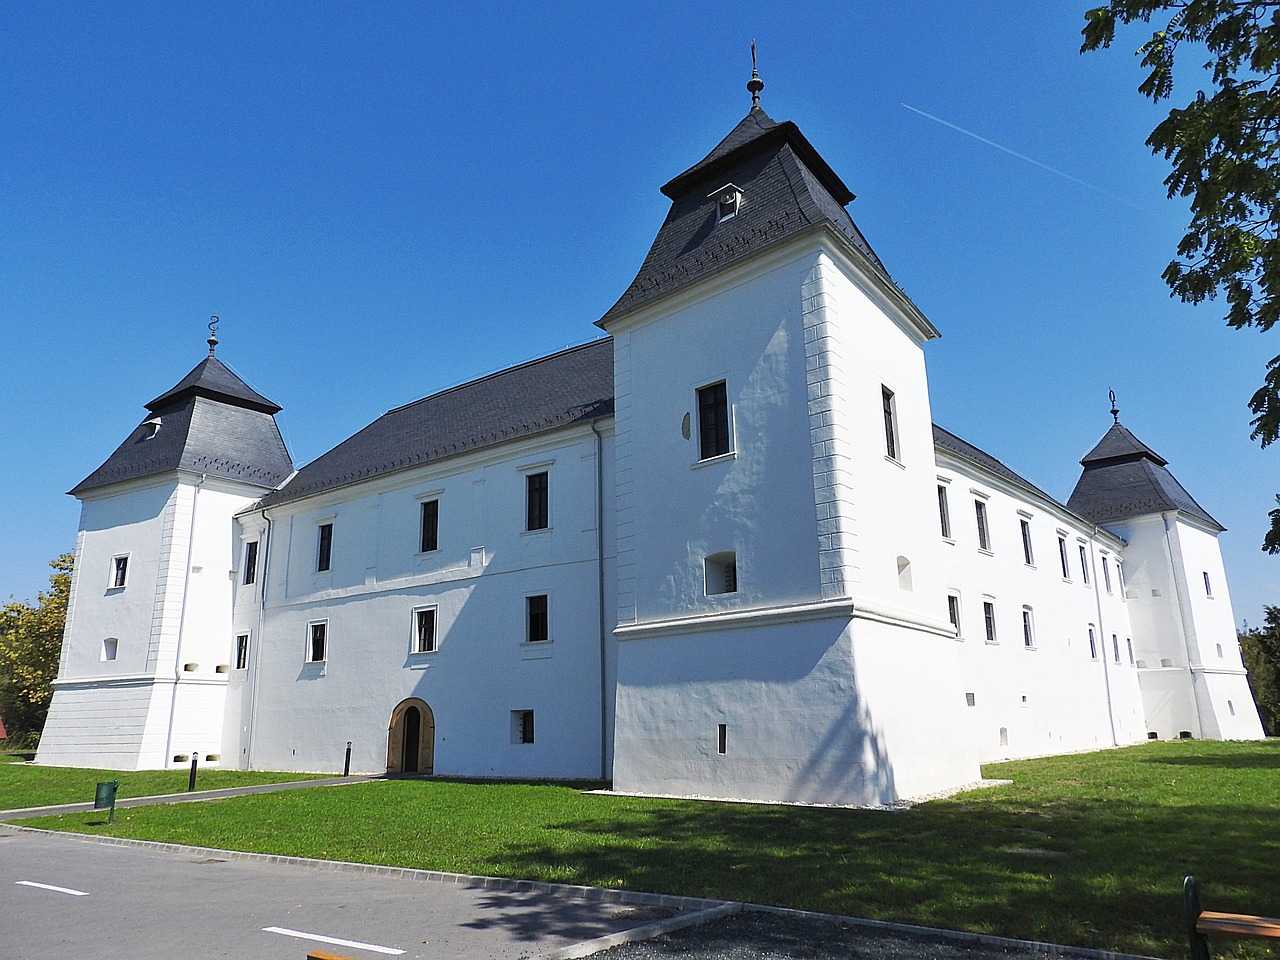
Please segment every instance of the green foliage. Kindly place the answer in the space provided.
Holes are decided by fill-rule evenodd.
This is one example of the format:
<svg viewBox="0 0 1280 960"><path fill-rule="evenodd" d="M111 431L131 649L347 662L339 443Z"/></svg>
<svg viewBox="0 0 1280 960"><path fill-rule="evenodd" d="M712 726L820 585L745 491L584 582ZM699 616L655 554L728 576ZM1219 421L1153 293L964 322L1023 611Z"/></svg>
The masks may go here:
<svg viewBox="0 0 1280 960"><path fill-rule="evenodd" d="M1207 52L1207 82L1183 108L1173 108L1147 139L1147 145L1171 161L1173 170L1165 181L1169 196L1189 198L1191 222L1163 276L1173 293L1192 304L1223 295L1227 305L1226 322L1236 328L1251 326L1267 331L1280 320L1280 164L1276 163L1280 142L1280 0L1113 0L1106 6L1087 11L1082 53L1111 46L1118 24L1158 22L1150 39L1137 50L1149 72L1137 90L1155 102L1173 96L1175 58L1184 46ZM1269 362L1263 382L1250 399L1253 435L1264 447L1280 438L1280 355ZM1263 550L1280 553L1280 510L1273 511Z"/></svg>
<svg viewBox="0 0 1280 960"><path fill-rule="evenodd" d="M35 605L13 600L0 609L0 713L10 737L16 742L40 731L44 724L52 694L51 683L56 677L70 589L73 558L72 554L64 554L49 564L55 571L50 578L50 589L40 593Z"/></svg>
<svg viewBox="0 0 1280 960"><path fill-rule="evenodd" d="M737 900L1173 958L1187 957L1179 888L1186 872L1200 877L1206 908L1280 916L1280 884L1276 884L1277 824L1280 820L1280 741L1237 743L1184 741L986 766L983 773L1014 783L894 812L587 795L574 786L405 779L237 798L232 800L128 809L109 826L102 812L22 821L26 825L213 847ZM1215 955L1249 948L1214 942Z"/></svg>
<svg viewBox="0 0 1280 960"><path fill-rule="evenodd" d="M1259 711L1265 732L1270 736L1280 736L1280 607L1268 606L1265 610L1265 627L1248 629L1239 634L1242 654L1252 692Z"/></svg>

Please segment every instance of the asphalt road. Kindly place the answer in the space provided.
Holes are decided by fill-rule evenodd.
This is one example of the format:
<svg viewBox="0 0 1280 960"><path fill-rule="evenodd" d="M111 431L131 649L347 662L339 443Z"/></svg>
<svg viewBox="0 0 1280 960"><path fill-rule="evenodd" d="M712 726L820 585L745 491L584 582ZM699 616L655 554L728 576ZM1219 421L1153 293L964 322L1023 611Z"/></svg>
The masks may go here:
<svg viewBox="0 0 1280 960"><path fill-rule="evenodd" d="M591 902L543 893L468 889L442 883L249 860L236 860L90 842L60 835L7 831L0 825L0 959L5 960L177 960L230 957L257 960L303 960L313 948L360 960L371 957L512 959L532 957L646 923L672 912Z"/></svg>

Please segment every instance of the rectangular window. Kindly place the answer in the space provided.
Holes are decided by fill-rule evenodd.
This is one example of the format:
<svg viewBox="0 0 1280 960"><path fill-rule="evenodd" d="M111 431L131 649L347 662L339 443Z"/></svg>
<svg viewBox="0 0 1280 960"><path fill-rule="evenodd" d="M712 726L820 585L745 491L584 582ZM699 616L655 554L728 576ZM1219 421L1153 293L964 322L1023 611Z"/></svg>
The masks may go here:
<svg viewBox="0 0 1280 960"><path fill-rule="evenodd" d="M961 638L960 615L960 599L958 595L951 594L947 597L949 621L956 630L957 640Z"/></svg>
<svg viewBox="0 0 1280 960"><path fill-rule="evenodd" d="M526 597L527 642L533 643L549 641L549 617L548 596L544 594Z"/></svg>
<svg viewBox="0 0 1280 960"><path fill-rule="evenodd" d="M534 744L534 711L530 710L511 711L512 743L517 744Z"/></svg>
<svg viewBox="0 0 1280 960"><path fill-rule="evenodd" d="M259 544L258 541L253 541L246 544L245 549L242 583L248 585L255 583Z"/></svg>
<svg viewBox="0 0 1280 960"><path fill-rule="evenodd" d="M307 658L309 662L325 662L327 651L327 621L319 621L308 624L308 643Z"/></svg>
<svg viewBox="0 0 1280 960"><path fill-rule="evenodd" d="M1113 645L1113 658L1115 663L1119 664L1121 661L1120 651L1118 641L1118 636L1114 633L1112 637Z"/></svg>
<svg viewBox="0 0 1280 960"><path fill-rule="evenodd" d="M118 649L118 638L106 638L103 642L100 658L103 662L116 660Z"/></svg>
<svg viewBox="0 0 1280 960"><path fill-rule="evenodd" d="M241 634L236 636L235 663L235 670L242 670L247 669L249 653L249 642L250 638L249 634Z"/></svg>
<svg viewBox="0 0 1280 960"><path fill-rule="evenodd" d="M1104 575L1104 583L1105 589L1108 594L1112 594L1112 587L1110 570L1108 557L1104 555L1101 560L1102 571Z"/></svg>
<svg viewBox="0 0 1280 960"><path fill-rule="evenodd" d="M1088 562L1087 557L1086 550L1084 545L1079 545L1079 552L1082 574L1082 580L1085 585L1089 584Z"/></svg>
<svg viewBox="0 0 1280 960"><path fill-rule="evenodd" d="M421 502L420 507L420 539L419 552L425 552L438 550L438 535L439 501L435 499Z"/></svg>
<svg viewBox="0 0 1280 960"><path fill-rule="evenodd" d="M127 582L128 562L130 558L126 555L114 557L112 561L111 586L113 589L124 588Z"/></svg>
<svg viewBox="0 0 1280 960"><path fill-rule="evenodd" d="M436 621L437 611L436 607L414 609L414 620L413 653L427 653L436 651L437 647Z"/></svg>
<svg viewBox="0 0 1280 960"><path fill-rule="evenodd" d="M996 628L996 619L994 603L990 601L984 601L983 605L986 642L994 644L998 642Z"/></svg>
<svg viewBox="0 0 1280 960"><path fill-rule="evenodd" d="M1091 659L1098 660L1098 652L1094 627L1091 624L1088 629L1088 635Z"/></svg>
<svg viewBox="0 0 1280 960"><path fill-rule="evenodd" d="M1021 518L1020 522L1022 545L1024 553L1024 562L1028 565L1034 565L1034 558L1032 546L1030 525L1029 521Z"/></svg>
<svg viewBox="0 0 1280 960"><path fill-rule="evenodd" d="M697 389L697 398L699 417L699 431L700 459L705 460L728 453L730 449L729 415L726 383L723 381Z"/></svg>
<svg viewBox="0 0 1280 960"><path fill-rule="evenodd" d="M1203 576L1205 591L1207 597L1211 598L1213 597L1209 573L1206 571L1203 572Z"/></svg>
<svg viewBox="0 0 1280 960"><path fill-rule="evenodd" d="M1121 595L1124 596L1126 590L1123 569L1123 565L1121 561L1117 559L1115 562L1115 567L1118 585Z"/></svg>
<svg viewBox="0 0 1280 960"><path fill-rule="evenodd" d="M316 570L321 573L331 569L333 523L320 524L318 531L318 546Z"/></svg>
<svg viewBox="0 0 1280 960"><path fill-rule="evenodd" d="M951 531L948 500L947 493L947 486L939 484L937 488L938 494L938 501L941 529L942 536L946 539L951 539Z"/></svg>
<svg viewBox="0 0 1280 960"><path fill-rule="evenodd" d="M899 455L896 422L896 409L894 393L886 387L882 386L882 407L884 423L886 454L890 459L899 460Z"/></svg>
<svg viewBox="0 0 1280 960"><path fill-rule="evenodd" d="M526 531L533 531L549 528L549 478L546 472L526 474Z"/></svg>
<svg viewBox="0 0 1280 960"><path fill-rule="evenodd" d="M724 552L707 556L704 560L704 587L707 596L736 593L738 588L738 580L736 560L736 554L732 552Z"/></svg>
<svg viewBox="0 0 1280 960"><path fill-rule="evenodd" d="M1022 618L1024 638L1024 647L1030 649L1034 649L1035 645L1032 615L1032 611L1030 607L1023 607L1022 614Z"/></svg>
<svg viewBox="0 0 1280 960"><path fill-rule="evenodd" d="M1062 575L1064 579L1070 579L1069 563L1068 558L1067 545L1064 537L1058 536L1058 542Z"/></svg>
<svg viewBox="0 0 1280 960"><path fill-rule="evenodd" d="M717 725L717 754L724 755L727 751L727 724L722 723Z"/></svg>
<svg viewBox="0 0 1280 960"><path fill-rule="evenodd" d="M1132 638L1126 638L1126 643L1129 662L1132 667L1136 664Z"/></svg>
<svg viewBox="0 0 1280 960"><path fill-rule="evenodd" d="M990 551L990 544L987 517L987 506L985 501L981 500L975 500L974 502L978 539L978 545L981 550Z"/></svg>

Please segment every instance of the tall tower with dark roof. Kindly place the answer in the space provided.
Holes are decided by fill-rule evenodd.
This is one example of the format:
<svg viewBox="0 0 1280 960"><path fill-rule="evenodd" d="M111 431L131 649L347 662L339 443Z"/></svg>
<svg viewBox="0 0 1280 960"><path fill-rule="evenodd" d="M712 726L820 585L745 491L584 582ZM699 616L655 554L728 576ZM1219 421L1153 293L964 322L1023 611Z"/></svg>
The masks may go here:
<svg viewBox="0 0 1280 960"><path fill-rule="evenodd" d="M978 770L964 731L963 700L953 687L956 664L935 540L935 461L922 345L939 333L892 279L845 208L855 196L793 123L773 121L756 103L708 155L661 187L672 205L634 280L598 323L614 337L617 544L618 662L614 782L622 790L862 803L889 801L972 779ZM783 687L761 683L764 676L789 678Z"/></svg>
<svg viewBox="0 0 1280 960"><path fill-rule="evenodd" d="M273 416L282 408L252 389L214 355L215 338L210 338L210 353L173 387L146 404L147 415L105 462L70 491L83 502L73 581L58 677L38 756L40 763L130 769L153 768L183 763L194 751L205 761L216 760L221 749L224 700L231 652L232 590L243 572L234 515L288 478L294 468Z"/></svg>
<svg viewBox="0 0 1280 960"><path fill-rule="evenodd" d="M1115 422L1094 448L1080 461L1083 469L1067 507L1125 540L1124 565L1119 571L1135 636L1138 673L1149 734L1163 739L1182 735L1223 739L1256 739L1263 733L1241 658L1225 572L1217 536L1225 529L1186 490L1167 468L1169 463L1121 424L1115 410Z"/></svg>

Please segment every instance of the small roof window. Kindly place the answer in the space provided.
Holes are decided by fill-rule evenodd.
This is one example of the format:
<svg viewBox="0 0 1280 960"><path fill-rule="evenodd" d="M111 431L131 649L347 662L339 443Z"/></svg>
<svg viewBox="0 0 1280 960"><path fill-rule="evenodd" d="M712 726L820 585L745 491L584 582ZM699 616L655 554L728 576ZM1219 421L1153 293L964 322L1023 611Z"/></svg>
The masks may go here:
<svg viewBox="0 0 1280 960"><path fill-rule="evenodd" d="M162 424L162 419L158 417L145 421L142 425L142 433L139 438L140 441L150 440L154 438L158 432Z"/></svg>
<svg viewBox="0 0 1280 960"><path fill-rule="evenodd" d="M742 189L732 183L728 183L709 194L707 198L714 198L717 203L718 222L722 222L733 217L738 213L741 206L743 195Z"/></svg>

